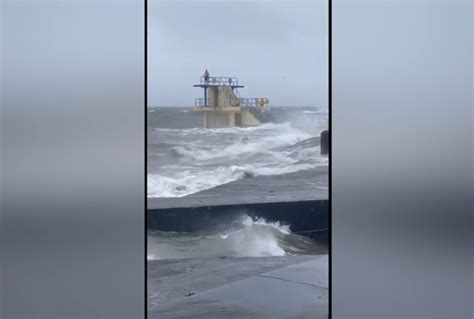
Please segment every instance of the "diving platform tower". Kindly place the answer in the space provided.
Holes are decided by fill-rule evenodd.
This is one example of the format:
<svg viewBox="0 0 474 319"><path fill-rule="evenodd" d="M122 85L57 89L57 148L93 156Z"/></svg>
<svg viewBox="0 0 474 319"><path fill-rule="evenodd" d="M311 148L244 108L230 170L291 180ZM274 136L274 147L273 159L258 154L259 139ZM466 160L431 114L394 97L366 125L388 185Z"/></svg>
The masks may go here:
<svg viewBox="0 0 474 319"><path fill-rule="evenodd" d="M269 102L267 98L241 98L237 88L243 88L244 86L239 84L238 78L232 77L210 77L207 72L200 79L200 83L193 86L203 88L204 98L195 98L195 104L194 111L199 112L203 114L203 124L205 128L220 128L256 126L271 121L272 117L270 112L267 106Z"/></svg>

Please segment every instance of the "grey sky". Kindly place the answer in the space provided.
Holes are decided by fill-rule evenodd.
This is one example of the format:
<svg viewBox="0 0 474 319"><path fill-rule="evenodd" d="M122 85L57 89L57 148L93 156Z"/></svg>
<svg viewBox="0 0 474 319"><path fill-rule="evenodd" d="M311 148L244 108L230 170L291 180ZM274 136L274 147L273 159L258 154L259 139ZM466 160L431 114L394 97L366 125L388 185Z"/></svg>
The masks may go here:
<svg viewBox="0 0 474 319"><path fill-rule="evenodd" d="M327 108L328 72L328 19L327 1L176 1L149 0L148 11L148 105L153 106L192 106L195 98L202 95L201 90L191 85L197 83L205 68L209 69L211 76L236 76L245 87L239 91L243 97L266 97L270 99L270 105L301 105Z"/></svg>

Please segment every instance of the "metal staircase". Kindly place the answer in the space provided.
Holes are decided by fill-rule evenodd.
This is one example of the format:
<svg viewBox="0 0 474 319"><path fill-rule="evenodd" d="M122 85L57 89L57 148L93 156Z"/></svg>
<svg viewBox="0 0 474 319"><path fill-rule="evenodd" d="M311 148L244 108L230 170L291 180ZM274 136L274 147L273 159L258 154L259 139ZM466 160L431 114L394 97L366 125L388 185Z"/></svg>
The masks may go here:
<svg viewBox="0 0 474 319"><path fill-rule="evenodd" d="M263 107L269 103L268 99L264 98L227 98L226 101L226 105L233 106L240 106L242 110L247 110L261 122L263 123L272 122L273 118L270 112Z"/></svg>
<svg viewBox="0 0 474 319"><path fill-rule="evenodd" d="M258 108L250 107L248 108L247 108L251 114L255 116L260 122L264 123L268 123L273 121L273 118L270 112L268 111L262 111Z"/></svg>

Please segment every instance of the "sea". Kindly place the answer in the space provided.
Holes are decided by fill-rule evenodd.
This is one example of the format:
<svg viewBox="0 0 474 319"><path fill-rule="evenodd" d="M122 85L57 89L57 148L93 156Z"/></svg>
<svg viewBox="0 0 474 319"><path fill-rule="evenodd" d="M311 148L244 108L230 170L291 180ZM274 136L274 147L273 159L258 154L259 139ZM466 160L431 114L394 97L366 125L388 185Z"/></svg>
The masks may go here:
<svg viewBox="0 0 474 319"><path fill-rule="evenodd" d="M319 167L328 165L328 157L320 155L319 134L328 124L328 110L311 107L272 107L273 122L254 127L209 129L203 128L203 116L189 107L149 107L147 117L148 122L147 197L171 198L177 201L186 196L244 179L259 176L277 176L288 175L288 179L296 172L311 172ZM148 230L148 260L205 257L257 257L318 254L326 253L326 249L310 238L293 233L290 226L276 221L271 222L261 218L247 216L244 211L234 222L225 227L193 233L166 232L154 230ZM262 192L266 186L262 185Z"/></svg>

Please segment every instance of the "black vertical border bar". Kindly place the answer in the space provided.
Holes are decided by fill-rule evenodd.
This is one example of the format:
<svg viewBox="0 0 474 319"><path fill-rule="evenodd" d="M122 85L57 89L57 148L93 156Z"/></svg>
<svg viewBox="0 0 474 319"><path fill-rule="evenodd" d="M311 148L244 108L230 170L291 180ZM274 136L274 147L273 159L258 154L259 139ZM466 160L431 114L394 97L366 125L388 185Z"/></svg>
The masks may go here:
<svg viewBox="0 0 474 319"><path fill-rule="evenodd" d="M329 123L329 150L328 157L329 155L328 176L329 192L328 196L329 204L329 212L328 216L329 222L329 258L328 279L329 287L328 302L329 312L328 317L331 319L332 317L332 253L333 249L332 242L332 151L333 153L332 136L333 129L332 122L332 0L328 0L328 101Z"/></svg>
<svg viewBox="0 0 474 319"><path fill-rule="evenodd" d="M147 78L148 80L147 71L147 64L148 60L147 55L148 48L147 43L147 24L148 26L147 19L148 16L147 11L148 0L143 0L144 8L144 251L144 314L144 318L148 318L148 298L147 291L148 293L147 280L148 276L147 269L147 206L147 155L147 116L148 112L147 93Z"/></svg>

